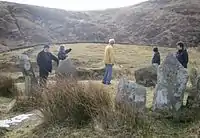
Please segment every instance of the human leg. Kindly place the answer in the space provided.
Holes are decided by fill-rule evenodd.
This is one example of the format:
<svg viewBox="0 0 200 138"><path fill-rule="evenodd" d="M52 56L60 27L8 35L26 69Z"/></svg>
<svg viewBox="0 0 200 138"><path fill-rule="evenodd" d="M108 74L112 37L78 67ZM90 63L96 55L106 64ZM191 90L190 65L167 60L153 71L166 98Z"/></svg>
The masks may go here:
<svg viewBox="0 0 200 138"><path fill-rule="evenodd" d="M102 83L106 84L107 80L108 72L108 65L105 65L105 70L104 77Z"/></svg>

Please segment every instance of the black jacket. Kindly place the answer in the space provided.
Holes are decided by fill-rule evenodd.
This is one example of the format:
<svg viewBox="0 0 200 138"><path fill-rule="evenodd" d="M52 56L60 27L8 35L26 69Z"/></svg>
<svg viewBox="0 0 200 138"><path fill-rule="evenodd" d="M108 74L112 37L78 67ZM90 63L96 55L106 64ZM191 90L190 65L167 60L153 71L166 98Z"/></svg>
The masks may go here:
<svg viewBox="0 0 200 138"><path fill-rule="evenodd" d="M39 69L44 71L51 72L52 70L52 60L56 61L58 66L59 62L59 60L52 54L50 52L46 52L42 51L38 54L37 59L37 63L39 67Z"/></svg>
<svg viewBox="0 0 200 138"><path fill-rule="evenodd" d="M61 60L65 60L67 56L67 54L73 49L66 49L68 50L60 51L59 51L58 55L58 59Z"/></svg>
<svg viewBox="0 0 200 138"><path fill-rule="evenodd" d="M157 63L159 66L160 64L160 53L159 52L155 52L153 57L152 60L152 64Z"/></svg>
<svg viewBox="0 0 200 138"><path fill-rule="evenodd" d="M176 56L178 60L182 65L184 68L187 68L188 61L189 59L188 58L188 54L187 50L179 50L176 54Z"/></svg>

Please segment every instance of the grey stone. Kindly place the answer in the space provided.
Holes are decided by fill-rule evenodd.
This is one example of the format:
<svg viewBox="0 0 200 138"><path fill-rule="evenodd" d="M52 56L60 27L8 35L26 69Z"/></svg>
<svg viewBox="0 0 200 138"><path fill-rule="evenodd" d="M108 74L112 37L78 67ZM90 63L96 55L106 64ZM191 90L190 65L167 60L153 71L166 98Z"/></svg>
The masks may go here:
<svg viewBox="0 0 200 138"><path fill-rule="evenodd" d="M177 59L174 54L169 54L166 58L163 63L158 69L158 74L157 72L158 78L156 88L154 95L153 106L153 110L158 110L156 109L162 110L166 109L168 110L172 109L176 111L179 110L182 105L183 100L184 96L184 91L185 91L188 80L188 73L186 69L181 65Z"/></svg>
<svg viewBox="0 0 200 138"><path fill-rule="evenodd" d="M126 104L130 105L134 108L141 110L143 110L145 109L146 101L146 88L142 86L123 78L124 79L120 79L118 86L118 90L116 96L116 103L123 104L127 105Z"/></svg>
<svg viewBox="0 0 200 138"><path fill-rule="evenodd" d="M157 71L158 65L156 64L157 65L153 65L139 69L135 71L135 78L137 83L143 85L147 87L155 86L157 81Z"/></svg>
<svg viewBox="0 0 200 138"><path fill-rule="evenodd" d="M43 123L44 123L43 116L43 114L38 110L34 110L32 111L24 114L18 115L16 116L8 119L2 120L0 120L0 129L6 130L6 134L5 136L20 138L24 136L27 132L31 132L32 131ZM19 133L20 132L22 133Z"/></svg>
<svg viewBox="0 0 200 138"><path fill-rule="evenodd" d="M71 75L75 75L77 71L76 72L76 68L71 61L71 60L72 59L68 58L64 60L60 60L59 63L59 65L56 71L56 74Z"/></svg>
<svg viewBox="0 0 200 138"><path fill-rule="evenodd" d="M0 113L8 113L11 111L9 110L13 110L12 109L15 105L16 104L16 100L14 99L9 102L7 103L1 103L0 106Z"/></svg>

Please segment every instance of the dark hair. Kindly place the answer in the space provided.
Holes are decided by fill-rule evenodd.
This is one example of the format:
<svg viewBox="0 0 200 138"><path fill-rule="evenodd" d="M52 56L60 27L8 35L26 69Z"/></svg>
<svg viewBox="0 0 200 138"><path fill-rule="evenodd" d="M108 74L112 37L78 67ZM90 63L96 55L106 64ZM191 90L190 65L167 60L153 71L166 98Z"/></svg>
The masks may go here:
<svg viewBox="0 0 200 138"><path fill-rule="evenodd" d="M158 52L158 48L156 47L154 48L153 49L154 52Z"/></svg>
<svg viewBox="0 0 200 138"><path fill-rule="evenodd" d="M180 41L179 42L178 41L176 45L182 47L180 48L184 49L184 43Z"/></svg>
<svg viewBox="0 0 200 138"><path fill-rule="evenodd" d="M44 45L44 48L50 48L50 46L48 45Z"/></svg>

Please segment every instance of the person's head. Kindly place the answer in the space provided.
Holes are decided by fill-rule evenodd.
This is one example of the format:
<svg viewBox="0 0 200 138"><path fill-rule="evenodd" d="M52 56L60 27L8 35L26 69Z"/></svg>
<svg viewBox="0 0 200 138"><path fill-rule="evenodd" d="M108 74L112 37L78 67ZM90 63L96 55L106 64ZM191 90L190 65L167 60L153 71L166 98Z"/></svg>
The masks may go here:
<svg viewBox="0 0 200 138"><path fill-rule="evenodd" d="M65 49L65 47L64 46L60 46L59 52L60 51L64 51Z"/></svg>
<svg viewBox="0 0 200 138"><path fill-rule="evenodd" d="M153 50L153 52L158 52L158 48L156 47L154 47Z"/></svg>
<svg viewBox="0 0 200 138"><path fill-rule="evenodd" d="M115 44L115 40L113 39L109 39L109 44L113 46Z"/></svg>
<svg viewBox="0 0 200 138"><path fill-rule="evenodd" d="M50 52L50 48L49 45L45 45L44 48L44 52Z"/></svg>
<svg viewBox="0 0 200 138"><path fill-rule="evenodd" d="M177 49L180 50L184 50L184 43L180 41L178 42L177 42L176 46L177 44Z"/></svg>

